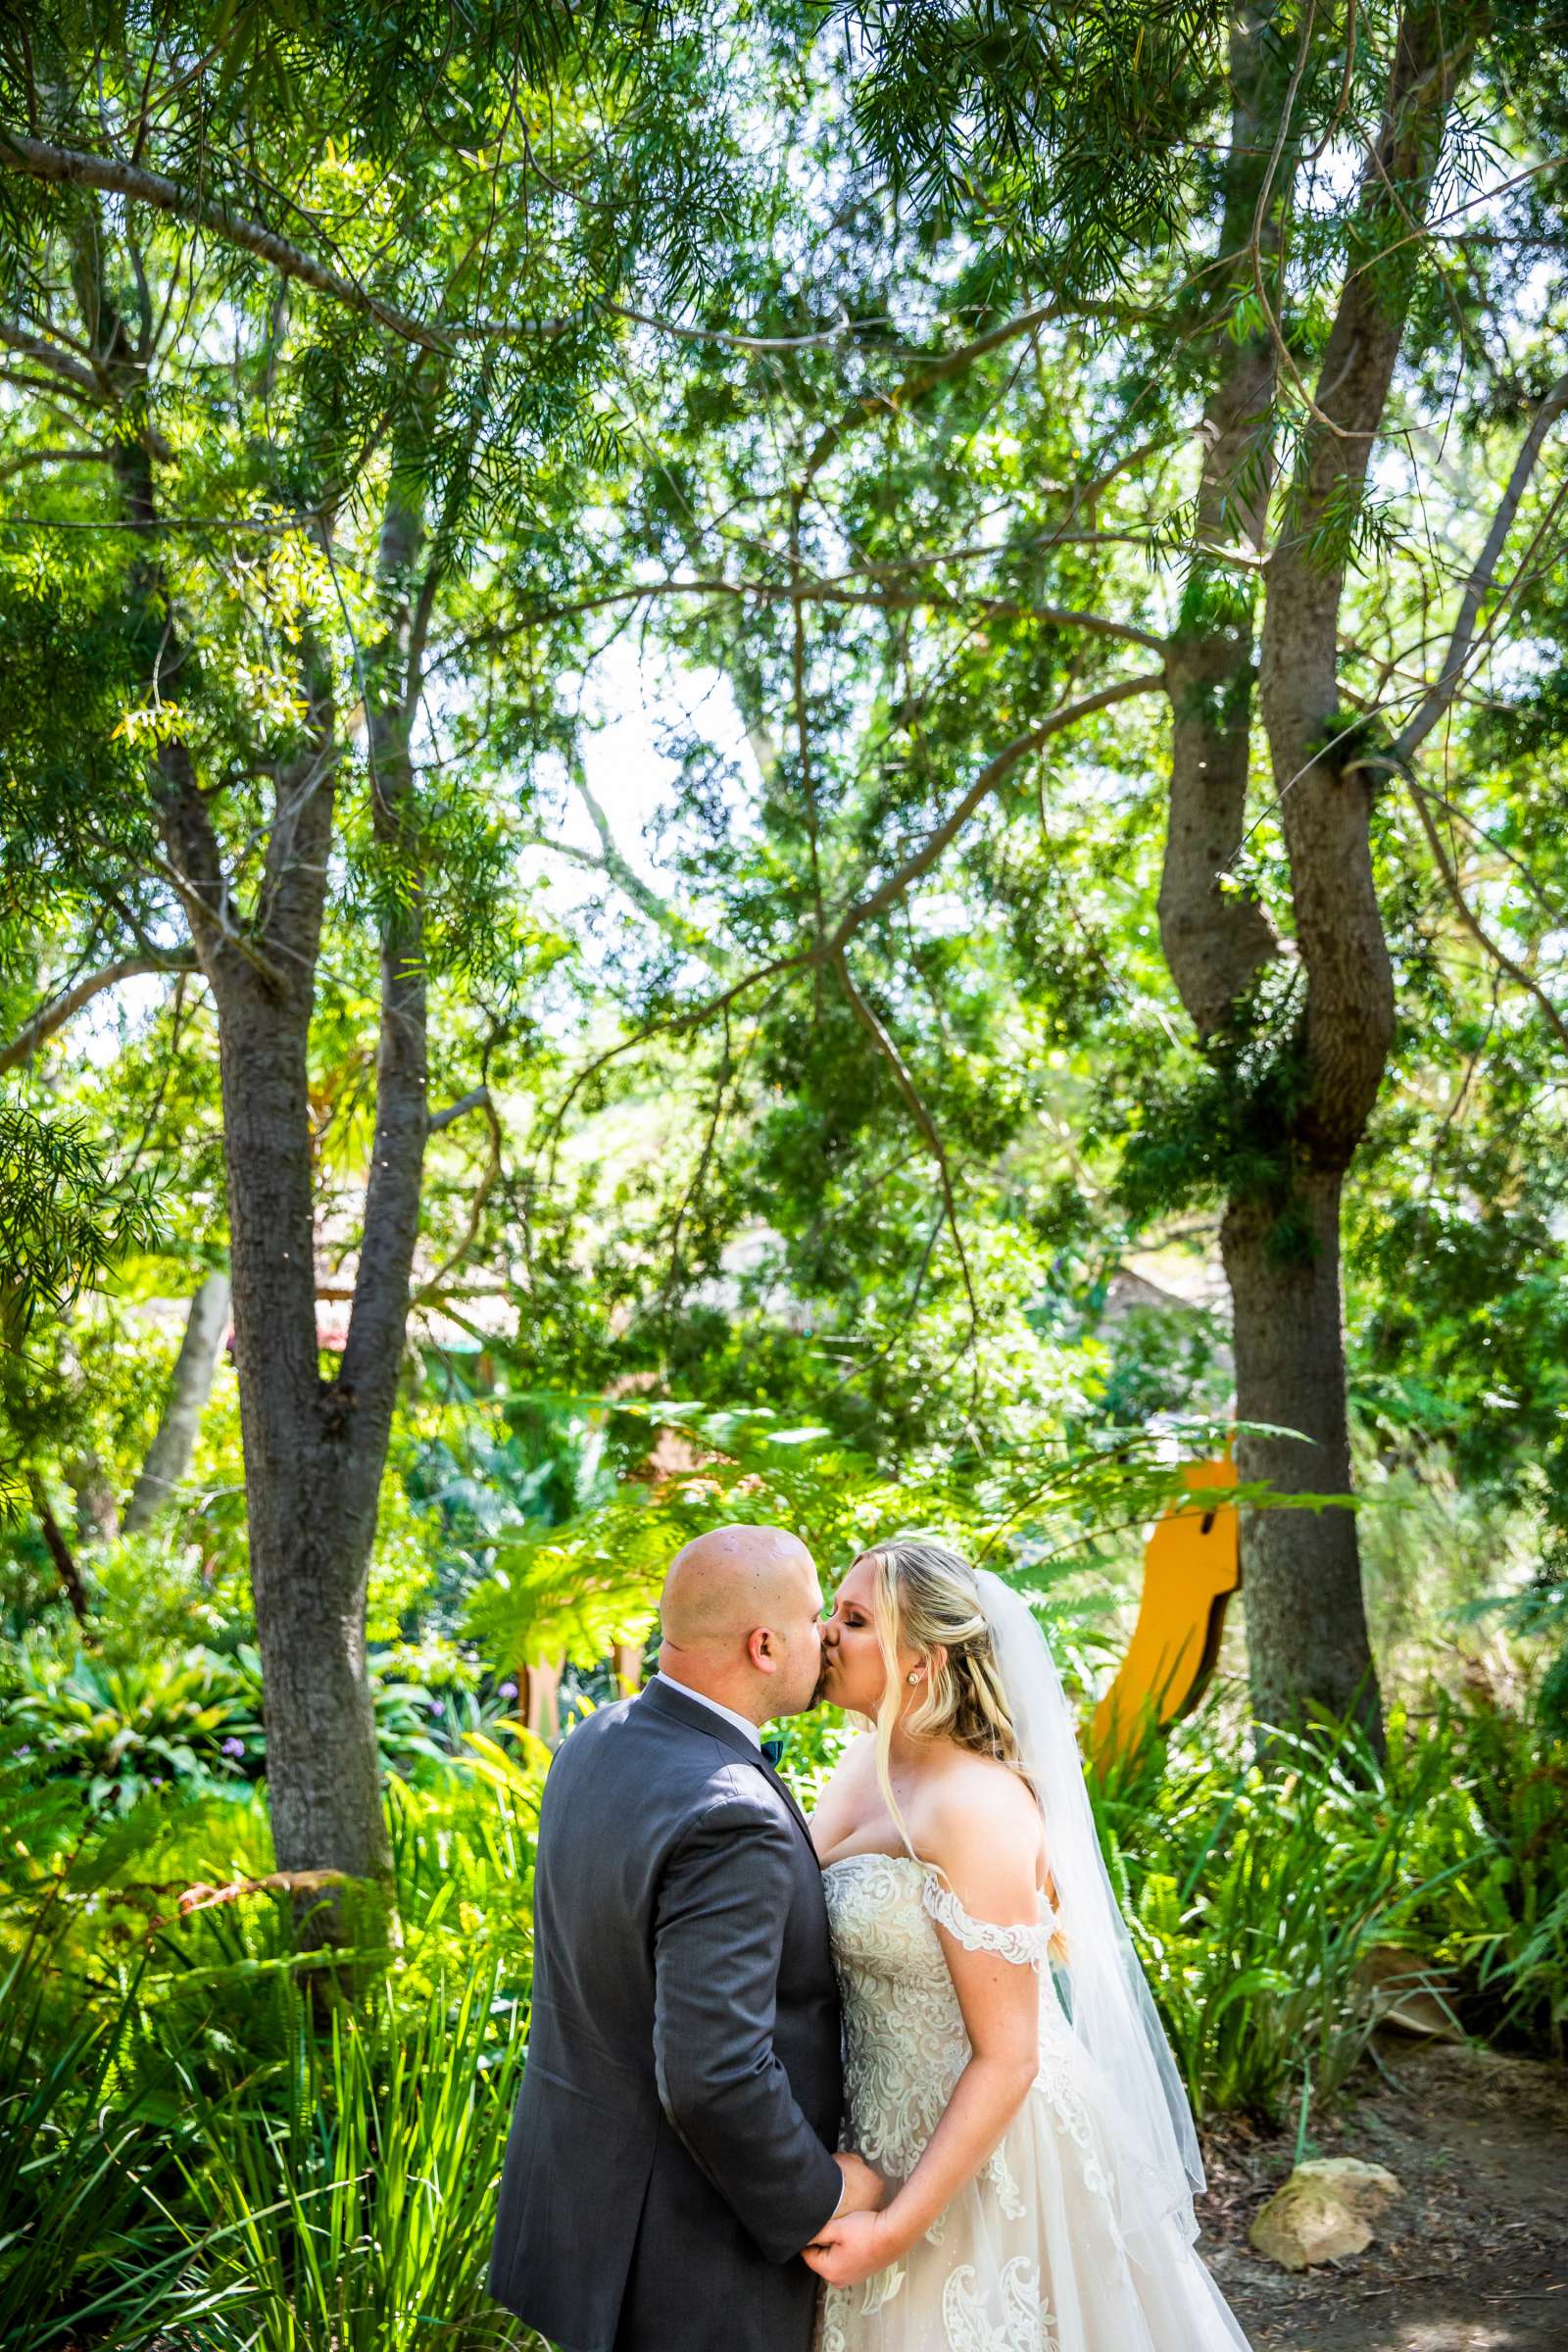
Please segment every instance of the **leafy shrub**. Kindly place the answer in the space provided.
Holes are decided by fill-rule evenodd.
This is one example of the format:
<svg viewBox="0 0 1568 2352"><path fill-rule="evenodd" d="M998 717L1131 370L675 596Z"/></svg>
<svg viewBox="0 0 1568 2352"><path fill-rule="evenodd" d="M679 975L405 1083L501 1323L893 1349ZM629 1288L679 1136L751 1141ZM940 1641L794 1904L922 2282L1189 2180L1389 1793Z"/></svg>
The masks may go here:
<svg viewBox="0 0 1568 2352"><path fill-rule="evenodd" d="M232 1655L195 1644L173 1659L155 1657L111 1663L82 1649L63 1658L24 1646L7 1662L9 1754L37 1778L68 1778L82 1782L91 1804L126 1813L151 1792L177 1783L256 1781L266 1774L262 1665L255 1646L241 1643ZM437 1698L423 1686L378 1672L371 1661L371 1694L383 1767L398 1775L450 1764L465 1733L494 1718L501 1696L486 1706L456 1685Z"/></svg>
<svg viewBox="0 0 1568 2352"><path fill-rule="evenodd" d="M0 1943L12 1938L9 1978L0 1970L0 2340L24 2352L94 2343L210 2352L288 2346L290 2352L419 2343L439 2325L470 2346L515 2340L481 2289L502 2146L517 2083L528 1984L533 1847L547 1751L518 1728L515 1752L477 1735L468 1769L388 1787L405 1941L354 2012L314 1993L286 1901L256 1884L271 1863L263 1788L241 1783L169 1788L122 1814L89 1806L80 1780L5 1790L9 1841L0 1887ZM181 1887L202 1897L188 1912L176 1900Z"/></svg>
<svg viewBox="0 0 1568 2352"><path fill-rule="evenodd" d="M514 2341L511 2324L483 2292L497 2179L522 2068L522 2007L504 1993L493 1954L459 1975L410 1986L391 1977L360 2013L335 2012L324 2034L313 2031L304 1995L289 1987L292 2025L284 2057L214 2105L199 2141L180 2155L192 2237L209 2292L224 2309L185 2340L206 2347L245 2347L247 2352L398 2352L442 2337L471 2346Z"/></svg>
<svg viewBox="0 0 1568 2352"><path fill-rule="evenodd" d="M1428 1817L1425 1834L1436 1842L1446 1818L1461 1805L1476 1827L1477 1851L1414 1922L1437 1958L1457 1980L1462 2016L1475 2030L1561 2059L1568 2034L1568 1739L1544 1737L1532 1718L1487 1704L1462 1708L1444 1701L1426 1735L1445 1755L1451 1777L1450 1792Z"/></svg>
<svg viewBox="0 0 1568 2352"><path fill-rule="evenodd" d="M1371 2030L1373 2014L1357 1976L1370 1945L1399 1940L1418 1906L1439 1900L1442 1885L1484 1848L1485 1833L1475 1822L1460 1853L1433 1854L1426 1825L1432 1801L1447 1785L1451 1762L1441 1741L1427 1741L1396 1775L1386 1775L1357 1730L1347 1730L1333 1746L1276 1735L1265 1765L1228 1751L1201 1726L1176 1738L1162 1772L1157 1750L1097 1791L1110 1866L1194 2103L1201 2114L1240 2108L1277 2120L1292 2098L1331 2097L1345 2082Z"/></svg>
<svg viewBox="0 0 1568 2352"><path fill-rule="evenodd" d="M17 1659L8 1709L19 1760L34 1755L39 1776L66 1776L85 1782L90 1803L126 1812L151 1790L180 1779L245 1777L258 1768L263 1750L259 1666L252 1651L233 1661L202 1647L192 1647L177 1658L107 1664L82 1651L67 1665L24 1649Z"/></svg>
<svg viewBox="0 0 1568 2352"><path fill-rule="evenodd" d="M34 1936L0 1978L0 2338L11 2352L41 2352L86 2337L127 2347L146 2342L156 2328L217 2312L234 2291L230 2280L192 2275L190 2241L166 2205L157 2185L172 2147L201 2129L174 2053L159 2052L145 2030L139 1973L106 2010L72 1998L56 1974L48 1941Z"/></svg>

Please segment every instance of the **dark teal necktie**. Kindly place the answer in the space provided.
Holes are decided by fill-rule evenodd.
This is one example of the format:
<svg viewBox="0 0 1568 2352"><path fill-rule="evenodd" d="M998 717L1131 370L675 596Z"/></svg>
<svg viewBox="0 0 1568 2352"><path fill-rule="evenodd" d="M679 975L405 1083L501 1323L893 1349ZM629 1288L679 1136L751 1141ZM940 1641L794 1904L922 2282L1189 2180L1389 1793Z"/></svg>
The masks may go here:
<svg viewBox="0 0 1568 2352"><path fill-rule="evenodd" d="M761 1754L768 1765L775 1771L779 1769L786 1750L786 1738L781 1735L761 1739L760 1745Z"/></svg>

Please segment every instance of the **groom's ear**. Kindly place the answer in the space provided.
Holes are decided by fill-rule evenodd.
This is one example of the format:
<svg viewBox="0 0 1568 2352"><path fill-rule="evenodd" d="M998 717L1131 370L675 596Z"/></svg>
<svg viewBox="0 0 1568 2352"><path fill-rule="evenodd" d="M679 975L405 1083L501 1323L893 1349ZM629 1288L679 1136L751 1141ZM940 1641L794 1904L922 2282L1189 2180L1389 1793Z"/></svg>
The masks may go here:
<svg viewBox="0 0 1568 2352"><path fill-rule="evenodd" d="M776 1669L777 1644L772 1630L765 1628L753 1629L747 1638L747 1652L749 1660L756 1670L770 1673Z"/></svg>

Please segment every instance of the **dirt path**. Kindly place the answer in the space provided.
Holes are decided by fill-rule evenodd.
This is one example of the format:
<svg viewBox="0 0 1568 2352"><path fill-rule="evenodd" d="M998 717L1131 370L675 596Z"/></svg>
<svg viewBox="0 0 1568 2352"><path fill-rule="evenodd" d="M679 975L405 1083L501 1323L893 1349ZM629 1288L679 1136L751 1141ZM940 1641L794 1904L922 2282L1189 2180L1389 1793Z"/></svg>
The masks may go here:
<svg viewBox="0 0 1568 2352"><path fill-rule="evenodd" d="M1289 2172L1294 2142L1228 2128L1210 2142L1210 2192L1200 2208L1205 2251L1256 2352L1568 2352L1568 2072L1484 2050L1382 2036L1377 2049L1388 2076L1368 2063L1335 2122L1322 2130L1309 2153L1359 2157L1391 2169L1406 2193L1386 2211L1374 2245L1346 2263L1293 2276L1251 2254L1245 2236L1252 2216Z"/></svg>

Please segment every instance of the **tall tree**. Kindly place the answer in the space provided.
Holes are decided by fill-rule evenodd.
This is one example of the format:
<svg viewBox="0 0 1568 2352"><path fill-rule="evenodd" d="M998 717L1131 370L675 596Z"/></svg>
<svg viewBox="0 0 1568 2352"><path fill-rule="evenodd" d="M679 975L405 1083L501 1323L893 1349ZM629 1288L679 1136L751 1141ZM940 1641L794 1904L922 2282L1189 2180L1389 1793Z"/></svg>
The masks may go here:
<svg viewBox="0 0 1568 2352"><path fill-rule="evenodd" d="M7 211L10 313L0 327L16 391L8 469L31 494L13 527L10 612L74 685L100 643L112 657L96 758L115 789L83 796L47 711L26 710L36 756L16 781L15 865L31 858L119 914L98 973L194 960L217 1013L252 1583L266 1682L269 1790L278 1866L343 1874L327 1929L374 1936L391 1879L365 1658L366 1585L409 1308L426 1144L431 1128L428 1004L432 973L516 959L497 898L508 823L482 790L468 792L432 682L446 626L501 553L486 529L547 531L575 466L603 445L596 389L645 252L687 271L723 175L688 136L708 66L700 39L642 46L644 11L598 10L584 48L570 12L503 5L464 13L304 11L280 44L264 13L37 11L1 33L0 201ZM324 1367L317 1321L318 1121L310 1060L329 943L356 913L370 927L379 962L373 1125L342 1358ZM25 1028L36 1041L71 983ZM64 577L66 613L38 594Z"/></svg>

